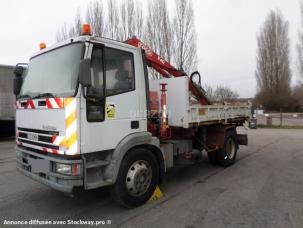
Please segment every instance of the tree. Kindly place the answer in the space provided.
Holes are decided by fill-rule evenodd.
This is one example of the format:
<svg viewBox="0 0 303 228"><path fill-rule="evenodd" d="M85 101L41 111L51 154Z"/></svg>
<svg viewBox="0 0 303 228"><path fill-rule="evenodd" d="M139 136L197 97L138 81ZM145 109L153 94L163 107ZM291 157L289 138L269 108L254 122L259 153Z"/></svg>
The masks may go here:
<svg viewBox="0 0 303 228"><path fill-rule="evenodd" d="M239 97L239 96L238 92L231 89L230 87L221 85L217 86L214 90L214 88L208 85L206 85L203 87L206 92L206 95L208 99L212 102L219 103L232 102L236 101Z"/></svg>
<svg viewBox="0 0 303 228"><path fill-rule="evenodd" d="M288 100L290 99L291 95L290 83L291 81L291 74L289 56L288 22L284 20L282 13L278 10L269 13L263 25L257 38L258 43L257 56L257 67L256 72L257 88L258 92L256 98L257 102L263 105L266 109L277 110L281 108L287 108L289 104Z"/></svg>
<svg viewBox="0 0 303 228"><path fill-rule="evenodd" d="M167 8L167 4L165 0L154 0L149 2L148 11L148 19L146 22L146 28L145 33L144 40L149 47L153 50L161 57L170 62L172 61L172 52L173 42L172 27L172 23L169 17L168 9ZM158 77L157 73L153 72L154 77Z"/></svg>
<svg viewBox="0 0 303 228"><path fill-rule="evenodd" d="M295 106L295 111L302 111L303 109L303 103L302 99L303 95L303 0L300 1L301 22L301 30L299 31L298 38L297 50L298 52L298 62L297 60L298 65L298 69L300 77L299 81L298 81L296 86L293 88L293 92L292 94L294 101Z"/></svg>
<svg viewBox="0 0 303 228"><path fill-rule="evenodd" d="M123 0L121 4L120 11L121 22L120 25L122 33L122 40L125 40L135 36L141 37L143 34L144 21L142 9L141 5L139 5L137 1L131 0Z"/></svg>
<svg viewBox="0 0 303 228"><path fill-rule="evenodd" d="M159 29L160 35L159 33L160 38L159 42L163 48L164 49L164 53L163 57L169 62L173 61L172 60L172 53L173 41L172 28L173 26L171 20L170 20L166 2L165 0L161 0L159 5L160 7L159 11L160 21L160 31Z"/></svg>
<svg viewBox="0 0 303 228"><path fill-rule="evenodd" d="M78 9L76 13L73 29L72 28L70 36L73 37L81 35L83 22L81 15L81 12L79 8Z"/></svg>
<svg viewBox="0 0 303 228"><path fill-rule="evenodd" d="M116 0L108 0L108 11L107 18L106 22L107 22L106 32L106 36L109 38L117 40L121 40L122 38L122 34L119 28L120 20L119 13L119 9L118 9Z"/></svg>
<svg viewBox="0 0 303 228"><path fill-rule="evenodd" d="M93 35L98 36L100 37L105 36L106 29L105 25L105 21L103 5L101 2L102 1L95 1L89 3L86 13L86 21L92 26L93 34Z"/></svg>
<svg viewBox="0 0 303 228"><path fill-rule="evenodd" d="M140 38L143 37L144 29L145 19L143 15L142 5L139 4L138 1L136 3L134 15L135 19L134 23L135 27L133 36L134 35Z"/></svg>
<svg viewBox="0 0 303 228"><path fill-rule="evenodd" d="M214 93L214 96L217 102L223 102L221 103L228 102L234 102L238 97L239 99L239 95L237 91L233 91L230 87L226 86L217 86L217 87Z"/></svg>
<svg viewBox="0 0 303 228"><path fill-rule="evenodd" d="M58 31L56 35L56 39L58 42L81 35L81 31L83 22L81 17L81 13L80 9L78 9L75 16L74 20L74 24L73 24L69 26L65 23L63 25Z"/></svg>
<svg viewBox="0 0 303 228"><path fill-rule="evenodd" d="M67 24L68 23L64 23L62 27L57 31L56 38L57 42L60 42L65 40L69 38L70 38L69 33L69 28Z"/></svg>
<svg viewBox="0 0 303 228"><path fill-rule="evenodd" d="M301 0L300 4L301 14L301 24L302 28L300 32L299 30L299 41L297 46L298 54L298 68L300 73L301 79L301 83L303 86L303 30L302 32L303 26L303 1Z"/></svg>
<svg viewBox="0 0 303 228"><path fill-rule="evenodd" d="M196 68L197 63L196 40L196 35L194 23L194 14L191 1L189 0L175 0L176 8L176 14L174 18L174 33L175 47L176 53L174 53L175 57L175 62L178 68L183 70L189 74Z"/></svg>
<svg viewBox="0 0 303 228"><path fill-rule="evenodd" d="M303 98L302 100L303 94L303 85L297 84L293 89L292 98L293 96L293 103L295 107L294 106L294 111L303 111Z"/></svg>
<svg viewBox="0 0 303 228"><path fill-rule="evenodd" d="M107 10L104 10L104 1L99 0L95 0L88 5L86 12L86 21L92 25L93 34L97 36L102 36L113 39L123 41L133 36L137 36L161 57L174 65L178 68L183 69L189 74L195 69L197 64L196 43L196 35L194 25L193 10L191 0L175 0L176 6L176 11L171 11L176 15L171 18L167 6L167 0L154 0L148 1L148 11L146 17L143 16L142 5L138 0L107 0ZM64 23L57 33L57 41L61 41L79 35L80 33L82 21L80 10L78 10L73 24L68 24ZM153 77L159 77L159 74L153 72Z"/></svg>
<svg viewBox="0 0 303 228"><path fill-rule="evenodd" d="M215 90L209 85L204 85L203 88L205 90L207 98L212 102L214 102L216 99L215 94Z"/></svg>
<svg viewBox="0 0 303 228"><path fill-rule="evenodd" d="M134 2L133 0L127 1L128 0L123 0L120 9L120 13L121 21L120 25L122 34L122 39L125 40L130 37L130 33L134 32L132 30L132 26L130 26L129 22L132 22L132 18L134 9ZM131 12L128 11L130 8Z"/></svg>
<svg viewBox="0 0 303 228"><path fill-rule="evenodd" d="M159 27L159 11L157 10L158 6L156 3L156 0L153 0L148 2L148 14L147 16L148 20L146 22L144 40L151 49L161 55L157 36L158 36L157 28ZM158 0L157 0L158 3L160 1Z"/></svg>

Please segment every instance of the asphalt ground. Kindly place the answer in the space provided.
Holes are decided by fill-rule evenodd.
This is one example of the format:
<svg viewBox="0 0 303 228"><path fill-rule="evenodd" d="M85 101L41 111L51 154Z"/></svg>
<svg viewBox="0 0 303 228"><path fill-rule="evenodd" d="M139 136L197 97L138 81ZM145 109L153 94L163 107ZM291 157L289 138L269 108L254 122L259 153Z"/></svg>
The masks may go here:
<svg viewBox="0 0 303 228"><path fill-rule="evenodd" d="M132 228L151 227L182 227L186 228L203 227L212 227L216 228L225 227L252 227L259 228L266 227L283 228L294 227L303 228L303 130L256 129L258 130L248 130L249 146L240 147L237 161L233 166L226 168L210 165L205 157L201 163L193 165L175 168L168 172L166 180L161 187L164 197L156 201L132 210L122 208L112 201L106 188L80 193L72 198L29 179L16 171L15 165L14 140L1 138L0 143L0 227L23 227L19 225L5 225L4 223L18 222L20 223L33 220L72 223L80 223L74 227L93 227L83 225L84 222L102 223L97 227L128 227ZM52 227L49 225L40 226L34 225L25 225L24 227Z"/></svg>

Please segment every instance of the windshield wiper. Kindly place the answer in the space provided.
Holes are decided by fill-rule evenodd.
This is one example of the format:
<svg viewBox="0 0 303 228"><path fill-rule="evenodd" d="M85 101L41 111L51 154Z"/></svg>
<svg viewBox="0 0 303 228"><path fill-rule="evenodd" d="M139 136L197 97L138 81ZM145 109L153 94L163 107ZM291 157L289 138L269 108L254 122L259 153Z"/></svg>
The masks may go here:
<svg viewBox="0 0 303 228"><path fill-rule="evenodd" d="M33 97L32 99L41 98L54 98L55 96L51 93L42 93L38 95Z"/></svg>
<svg viewBox="0 0 303 228"><path fill-rule="evenodd" d="M32 97L31 96L27 94L25 94L18 96L18 99L26 98L31 99Z"/></svg>

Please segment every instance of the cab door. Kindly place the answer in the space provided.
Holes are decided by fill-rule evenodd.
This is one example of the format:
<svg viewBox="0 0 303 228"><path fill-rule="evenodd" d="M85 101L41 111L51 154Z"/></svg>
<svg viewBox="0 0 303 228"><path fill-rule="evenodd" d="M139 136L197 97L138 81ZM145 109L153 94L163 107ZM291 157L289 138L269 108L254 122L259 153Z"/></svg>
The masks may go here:
<svg viewBox="0 0 303 228"><path fill-rule="evenodd" d="M96 44L91 47L91 75L87 75L91 77L92 87L86 89L86 99L82 95L81 102L81 153L95 152L100 151L114 149L121 140L129 134L141 131L139 118L135 113L140 110L139 103L139 95L136 89L135 61L134 54L131 50L111 47Z"/></svg>

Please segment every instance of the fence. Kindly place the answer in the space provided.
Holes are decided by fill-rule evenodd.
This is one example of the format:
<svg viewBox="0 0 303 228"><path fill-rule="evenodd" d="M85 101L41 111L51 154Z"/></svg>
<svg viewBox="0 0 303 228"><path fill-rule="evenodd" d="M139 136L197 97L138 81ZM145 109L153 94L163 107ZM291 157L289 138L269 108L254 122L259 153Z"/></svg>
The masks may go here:
<svg viewBox="0 0 303 228"><path fill-rule="evenodd" d="M257 121L259 126L266 126L271 127L269 126L278 127L302 127L303 129L303 113L269 113L265 114L257 115Z"/></svg>

